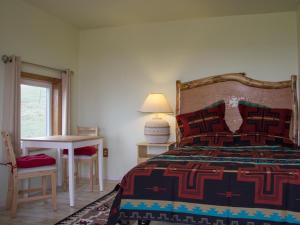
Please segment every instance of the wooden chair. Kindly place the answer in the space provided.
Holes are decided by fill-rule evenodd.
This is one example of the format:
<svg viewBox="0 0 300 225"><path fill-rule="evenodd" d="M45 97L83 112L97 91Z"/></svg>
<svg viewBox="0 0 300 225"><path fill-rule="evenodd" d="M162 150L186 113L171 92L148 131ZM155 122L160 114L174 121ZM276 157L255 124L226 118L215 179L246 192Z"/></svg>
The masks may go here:
<svg viewBox="0 0 300 225"><path fill-rule="evenodd" d="M11 172L9 177L7 198L6 203L6 207L11 210L11 216L14 217L16 216L17 207L19 203L23 203L31 201L44 200L50 198L52 199L52 204L54 211L57 208L56 203L56 163L55 159L51 157L44 154L30 155L16 158L15 155L10 136L7 132L1 132L7 156L8 162L11 167ZM42 177L42 187L33 189L23 190L19 190L19 181L26 179L34 178L35 177ZM47 176L51 176L51 194L47 194ZM41 195L34 195L32 196L26 194L24 198L18 195L22 193L36 192L41 191Z"/></svg>
<svg viewBox="0 0 300 225"><path fill-rule="evenodd" d="M79 183L81 166L81 163L85 163L84 162L89 164L89 185L90 191L93 191L94 181L94 168L95 170L96 181L97 181L98 169L98 150L97 146L89 146L87 147L78 148L74 149L74 156L76 172L75 171L76 179L76 183ZM77 127L77 135L84 136L98 136L98 128L96 127ZM63 152L63 162L64 180L63 184L64 190L66 190L67 184L67 169L68 151L66 148Z"/></svg>

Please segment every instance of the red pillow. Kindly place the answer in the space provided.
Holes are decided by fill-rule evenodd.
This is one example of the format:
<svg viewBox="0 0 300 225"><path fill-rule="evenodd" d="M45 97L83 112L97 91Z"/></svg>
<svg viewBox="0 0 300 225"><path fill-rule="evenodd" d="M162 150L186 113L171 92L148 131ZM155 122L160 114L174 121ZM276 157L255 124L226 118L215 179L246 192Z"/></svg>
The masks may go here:
<svg viewBox="0 0 300 225"><path fill-rule="evenodd" d="M179 129L180 129L181 137L187 137L200 134L207 133L227 132L231 132L228 127L224 119L225 113L225 103L223 100L215 103L203 109L194 112L183 114L177 115L176 117Z"/></svg>
<svg viewBox="0 0 300 225"><path fill-rule="evenodd" d="M240 127L237 131L237 133L262 133L284 137L289 137L290 129L290 124L292 112L290 109L282 109L276 108L258 107L252 106L241 103L239 103L239 110L242 117L243 121Z"/></svg>

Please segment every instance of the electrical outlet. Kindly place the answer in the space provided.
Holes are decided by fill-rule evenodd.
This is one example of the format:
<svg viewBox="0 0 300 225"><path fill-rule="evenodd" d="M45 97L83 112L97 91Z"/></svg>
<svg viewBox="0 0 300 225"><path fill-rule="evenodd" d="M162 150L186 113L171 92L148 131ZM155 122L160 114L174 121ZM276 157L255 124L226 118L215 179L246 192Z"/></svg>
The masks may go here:
<svg viewBox="0 0 300 225"><path fill-rule="evenodd" d="M103 157L108 157L108 148L104 148L103 151Z"/></svg>

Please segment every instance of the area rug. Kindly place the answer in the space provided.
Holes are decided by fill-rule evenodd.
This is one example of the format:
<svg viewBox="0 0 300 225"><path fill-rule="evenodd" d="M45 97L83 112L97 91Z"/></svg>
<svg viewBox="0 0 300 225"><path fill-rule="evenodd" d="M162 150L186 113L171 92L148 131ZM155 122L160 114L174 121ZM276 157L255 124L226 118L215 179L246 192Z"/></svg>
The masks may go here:
<svg viewBox="0 0 300 225"><path fill-rule="evenodd" d="M117 193L117 186L113 191L102 197L91 203L62 220L55 224L56 225L104 225L108 222L107 221L109 215L110 209Z"/></svg>

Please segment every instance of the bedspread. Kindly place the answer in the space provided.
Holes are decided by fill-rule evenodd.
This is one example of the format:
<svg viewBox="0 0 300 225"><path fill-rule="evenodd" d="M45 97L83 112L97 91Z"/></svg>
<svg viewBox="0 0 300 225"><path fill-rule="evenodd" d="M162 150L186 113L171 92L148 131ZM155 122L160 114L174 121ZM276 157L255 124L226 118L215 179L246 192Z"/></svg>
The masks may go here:
<svg viewBox="0 0 300 225"><path fill-rule="evenodd" d="M278 146L220 147L197 147L193 146L175 149L152 159L135 167L125 175L120 185L119 193L111 210L108 225L114 224L118 221L140 220L163 221L190 224L212 224L223 225L227 224L238 225L244 224L251 225L300 224L300 151L284 149Z"/></svg>

